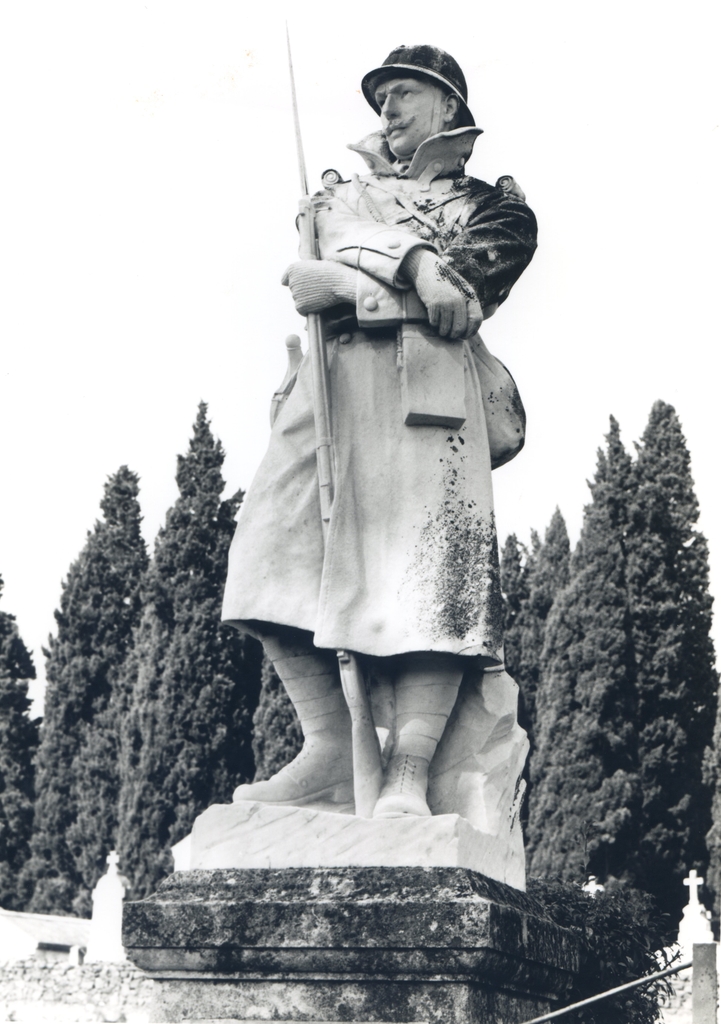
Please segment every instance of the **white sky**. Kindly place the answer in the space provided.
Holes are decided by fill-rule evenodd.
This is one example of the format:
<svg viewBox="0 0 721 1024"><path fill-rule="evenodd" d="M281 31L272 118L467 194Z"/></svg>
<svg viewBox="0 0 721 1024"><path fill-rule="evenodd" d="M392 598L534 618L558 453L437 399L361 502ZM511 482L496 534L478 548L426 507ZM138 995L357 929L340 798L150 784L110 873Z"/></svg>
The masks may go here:
<svg viewBox="0 0 721 1024"><path fill-rule="evenodd" d="M544 529L558 503L575 540L609 413L619 418L627 446L640 436L655 398L675 405L688 439L717 595L721 578L721 518L715 411L721 366L717 312L720 262L718 21L715 2L520 0L514 3L264 3L251 6L242 0L39 2L14 0L0 14L0 112L3 147L0 229L2 359L0 363L0 569L6 584L1 608L13 613L42 673L41 646L53 628L61 581L97 517L104 480L123 463L140 474L145 534L150 542L175 496L175 456L185 451L199 400L208 401L214 430L225 445L228 488L248 487L267 443L269 398L285 372L284 336L303 327L278 279L295 254L298 183L285 56L284 19L289 17L311 188L330 165L348 176L363 166L345 147L378 125L359 91L360 78L400 43L430 42L448 49L465 69L475 120L485 128L468 171L491 182L506 172L517 177L540 221L540 247L531 266L483 333L488 346L509 365L519 384L529 416L527 448L515 462L494 474L500 536Z"/></svg>

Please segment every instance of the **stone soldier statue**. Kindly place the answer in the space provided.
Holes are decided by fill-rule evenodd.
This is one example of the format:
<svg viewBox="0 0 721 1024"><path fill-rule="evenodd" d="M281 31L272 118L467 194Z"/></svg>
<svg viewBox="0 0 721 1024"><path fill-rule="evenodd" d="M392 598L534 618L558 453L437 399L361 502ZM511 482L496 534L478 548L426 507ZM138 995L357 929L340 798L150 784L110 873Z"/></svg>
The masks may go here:
<svg viewBox="0 0 721 1024"><path fill-rule="evenodd" d="M314 200L320 260L292 262L283 276L300 314L322 313L328 357L336 481L326 544L321 531L310 371L306 358L273 427L269 448L244 502L230 554L223 619L260 638L297 711L306 738L300 755L270 780L238 787L233 799L353 811L351 722L340 684L335 649L355 651L366 673L383 748L384 783L372 817L394 817L458 811L471 819L478 801L467 780L474 774L491 778L500 736L506 744L501 760L512 764L503 799L510 803L528 747L515 719L516 686L503 672L502 608L490 472L522 446L523 410L510 374L487 351L477 332L482 320L495 312L531 259L536 245L536 220L512 178L493 186L465 174L464 167L479 133L467 103L467 85L457 61L437 47L401 46L362 80L363 94L380 119L382 129L350 148L365 158L370 173L329 184ZM415 400L448 402L448 414L415 410ZM482 747L486 761L469 773L468 766Z"/></svg>

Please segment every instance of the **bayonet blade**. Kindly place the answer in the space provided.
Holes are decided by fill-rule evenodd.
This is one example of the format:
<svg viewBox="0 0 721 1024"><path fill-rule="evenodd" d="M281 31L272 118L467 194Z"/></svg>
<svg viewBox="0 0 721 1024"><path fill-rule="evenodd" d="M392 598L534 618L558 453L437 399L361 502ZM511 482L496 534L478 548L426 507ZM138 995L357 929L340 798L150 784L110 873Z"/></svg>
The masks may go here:
<svg viewBox="0 0 721 1024"><path fill-rule="evenodd" d="M291 46L288 24L286 21L286 28L288 59L291 89L294 122L296 139L297 155L300 175L301 191L303 196L308 196L308 182L300 126L298 106L292 59Z"/></svg>

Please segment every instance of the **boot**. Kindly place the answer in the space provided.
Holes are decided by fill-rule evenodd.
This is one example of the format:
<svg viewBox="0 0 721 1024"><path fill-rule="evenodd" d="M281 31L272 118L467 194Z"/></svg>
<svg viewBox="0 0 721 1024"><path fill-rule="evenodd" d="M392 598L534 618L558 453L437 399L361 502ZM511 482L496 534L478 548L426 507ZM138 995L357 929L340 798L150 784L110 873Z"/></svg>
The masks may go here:
<svg viewBox="0 0 721 1024"><path fill-rule="evenodd" d="M393 818L411 815L420 816L430 816L431 812L426 801L429 762L426 758L413 756L409 754L398 754L392 757L386 770L386 775L382 791L373 813L373 818Z"/></svg>
<svg viewBox="0 0 721 1024"><path fill-rule="evenodd" d="M297 712L304 733L304 745L297 757L270 779L237 787L233 795L233 802L250 800L279 805L300 806L318 803L327 803L340 812L353 812L353 786L351 722L340 684L335 653L312 648L312 652L275 641L264 640L264 646Z"/></svg>
<svg viewBox="0 0 721 1024"><path fill-rule="evenodd" d="M428 654L405 656L405 666L395 683L396 728L394 745L379 799L373 813L373 818L383 818L432 815L427 803L428 772L430 764L456 700L463 673L462 659L453 655Z"/></svg>

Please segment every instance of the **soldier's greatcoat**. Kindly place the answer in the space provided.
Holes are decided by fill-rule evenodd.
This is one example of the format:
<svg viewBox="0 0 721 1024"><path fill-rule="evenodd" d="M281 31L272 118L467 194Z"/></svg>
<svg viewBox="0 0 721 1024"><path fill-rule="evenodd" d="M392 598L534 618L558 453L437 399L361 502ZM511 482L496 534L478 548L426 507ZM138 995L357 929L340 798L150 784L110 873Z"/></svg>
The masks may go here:
<svg viewBox="0 0 721 1024"><path fill-rule="evenodd" d="M462 173L479 129L464 128L432 137L422 144L409 166L395 163L379 133L354 148L364 156L372 173L329 188L315 200L320 255L360 269L356 308L335 307L326 317L336 476L334 503L325 551L321 529L309 360L304 358L296 383L272 430L269 449L244 500L230 554L223 618L251 631L260 623L285 624L312 632L317 646L385 656L414 651L441 651L481 657L486 665L502 659L502 611L490 463L481 376L483 348L479 338L446 344L464 346L466 421L460 429L405 425L401 413L399 324L418 316L419 300L398 272L405 254L420 243L433 249L474 287L487 316L503 301L534 253L536 226L533 214L521 198Z"/></svg>

